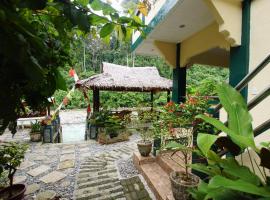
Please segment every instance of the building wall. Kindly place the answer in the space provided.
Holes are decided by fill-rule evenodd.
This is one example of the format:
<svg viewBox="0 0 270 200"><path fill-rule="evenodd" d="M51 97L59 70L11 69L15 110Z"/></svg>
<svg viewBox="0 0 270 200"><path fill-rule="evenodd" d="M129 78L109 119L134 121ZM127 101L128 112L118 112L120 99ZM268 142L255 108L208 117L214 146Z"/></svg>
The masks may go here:
<svg viewBox="0 0 270 200"><path fill-rule="evenodd" d="M270 54L270 16L269 12L270 6L270 0L253 0L251 6L251 19L250 24L251 22L250 43L250 71L253 69L261 62ZM249 92L248 99L249 101L257 94L270 85L270 64L249 84ZM270 118L270 97L266 98L261 105L254 108L251 112L253 118L253 122L254 128L261 124L263 122ZM265 131L267 132L262 135L256 138L257 143L268 140L270 142L270 131Z"/></svg>

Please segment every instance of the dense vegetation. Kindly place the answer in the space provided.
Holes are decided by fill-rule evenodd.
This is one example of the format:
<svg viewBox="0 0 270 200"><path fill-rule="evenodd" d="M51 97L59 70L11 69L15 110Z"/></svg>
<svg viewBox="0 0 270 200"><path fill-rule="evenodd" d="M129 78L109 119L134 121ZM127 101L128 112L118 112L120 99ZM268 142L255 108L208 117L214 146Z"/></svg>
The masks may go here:
<svg viewBox="0 0 270 200"><path fill-rule="evenodd" d="M116 40L112 40L109 46L104 44L102 41L95 39L89 38L87 39L82 39L77 41L76 46L74 46L73 57L75 63L74 67L79 76L80 80L86 78L94 74L100 73L100 67L104 61L117 64L133 66L133 58L134 60L134 66L154 66L158 68L161 76L172 79L172 68L170 68L162 58L138 55L134 56L130 51L129 44L123 45L118 44ZM203 95L214 95L213 93L215 85L219 82L224 81L228 78L228 70L216 67L195 65L189 68L187 77L188 91L189 94L193 94L197 92ZM101 91L101 105L111 108L124 107L145 106L150 105L150 93L122 92L115 92ZM88 105L80 91L75 91L72 95L72 99L65 108L69 109L74 108L84 108ZM155 105L158 105L166 103L167 97L167 93L158 93L154 95ZM59 105L67 92L61 91L57 91L54 95L56 99L56 105ZM74 83L73 79L68 76L69 68L65 68L62 72L71 88ZM89 90L90 98L92 102L92 92ZM84 60L84 50L85 52L85 63Z"/></svg>
<svg viewBox="0 0 270 200"><path fill-rule="evenodd" d="M71 66L73 62L71 51L73 43L79 38L89 34L94 37L101 38L105 41L108 42L113 34L121 41L129 41L133 30L142 31L143 26L141 20L131 12L124 16L120 16L118 11L113 8L109 5L100 0L14 0L0 0L0 7L0 85L1 89L0 100L0 135L9 124L12 133L16 133L16 120L25 110L22 101L26 101L30 108L37 109L48 104L48 97L52 96L57 89L66 90L66 85L59 69L67 65Z"/></svg>

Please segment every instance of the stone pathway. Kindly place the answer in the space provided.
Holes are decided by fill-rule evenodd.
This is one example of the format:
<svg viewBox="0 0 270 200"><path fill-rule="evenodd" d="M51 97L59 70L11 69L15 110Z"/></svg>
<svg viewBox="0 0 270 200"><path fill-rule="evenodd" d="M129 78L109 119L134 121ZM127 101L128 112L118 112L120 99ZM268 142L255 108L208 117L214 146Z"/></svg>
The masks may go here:
<svg viewBox="0 0 270 200"><path fill-rule="evenodd" d="M28 143L29 148L25 155L25 159L16 173L14 183L23 183L27 185L27 188L25 200L41 200L54 197L61 200L78 199L122 199L133 200L154 199L152 196L150 199L148 193L143 186L142 179L137 176L137 172L130 173L128 169L133 169L132 163L126 161L128 168L124 164L122 168L116 165L121 160L125 163L125 159L131 159L132 152L137 149L135 142L141 138L135 133L131 136L129 141L108 145L101 145L94 141L87 141L68 144L49 144L33 143L29 142L29 129L18 130L14 137L8 132L0 136L0 141L10 141ZM82 111L78 111L73 115L67 111L61 115L66 116L60 119L65 123L72 123L71 117L75 118L75 124L85 118Z"/></svg>
<svg viewBox="0 0 270 200"><path fill-rule="evenodd" d="M134 145L124 145L119 148L109 152L100 154L93 157L89 157L81 164L79 174L78 172L76 187L75 185L74 199L81 200L87 200L91 199L96 200L147 200L151 199L148 193L145 189L143 184L138 176L126 179L120 179L116 164L119 159L123 159L128 158L132 155L137 145L133 144Z"/></svg>

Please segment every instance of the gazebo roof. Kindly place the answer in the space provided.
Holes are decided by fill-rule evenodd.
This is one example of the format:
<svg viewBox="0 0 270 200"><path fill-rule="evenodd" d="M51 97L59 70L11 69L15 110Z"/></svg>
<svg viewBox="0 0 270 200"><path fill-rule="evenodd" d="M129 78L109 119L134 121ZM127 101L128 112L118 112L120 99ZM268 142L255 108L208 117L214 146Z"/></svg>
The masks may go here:
<svg viewBox="0 0 270 200"><path fill-rule="evenodd" d="M86 79L78 81L76 85L77 88L84 87L90 89L108 90L117 91L139 91L143 92L154 91L168 91L172 90L172 80L161 77L156 67L130 67L124 66L103 62L103 73L96 75L94 75Z"/></svg>

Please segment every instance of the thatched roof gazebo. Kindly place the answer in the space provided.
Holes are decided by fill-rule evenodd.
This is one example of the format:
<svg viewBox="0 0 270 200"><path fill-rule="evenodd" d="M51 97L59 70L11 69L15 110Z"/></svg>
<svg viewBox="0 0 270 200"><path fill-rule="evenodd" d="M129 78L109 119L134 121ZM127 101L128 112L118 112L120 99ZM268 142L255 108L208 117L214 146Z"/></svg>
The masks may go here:
<svg viewBox="0 0 270 200"><path fill-rule="evenodd" d="M169 98L170 91L172 90L172 80L161 77L156 67L130 67L124 66L103 62L103 73L96 75L94 75L88 78L83 80L79 80L76 84L76 88L89 89L93 89L93 94L94 112L99 110L99 90L116 91L123 91L146 92L151 92L151 99L153 103L153 93L160 91L167 91L168 97L167 101L171 100Z"/></svg>

